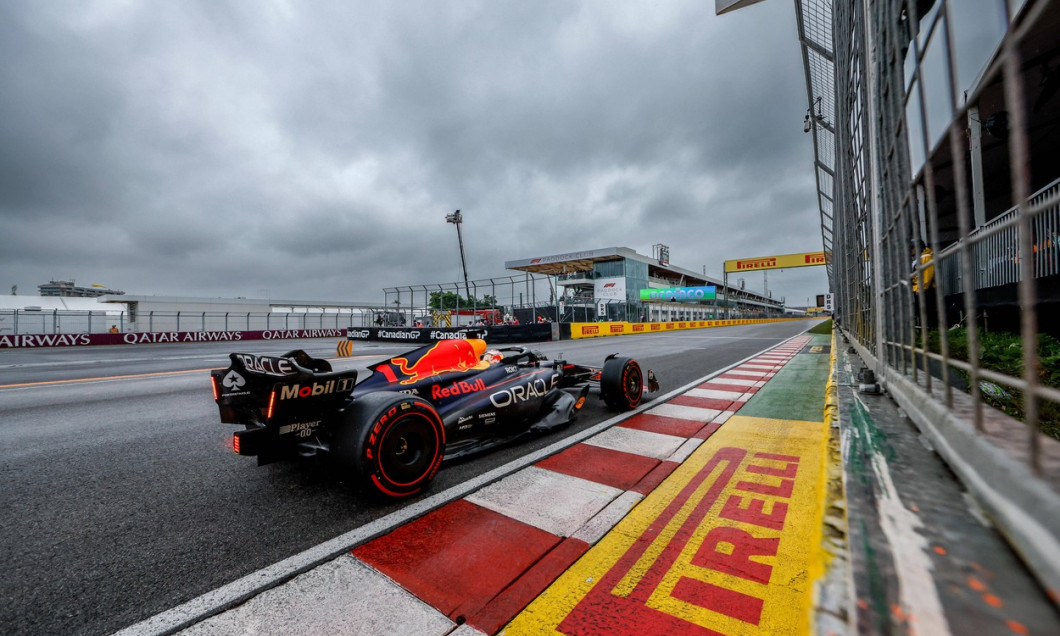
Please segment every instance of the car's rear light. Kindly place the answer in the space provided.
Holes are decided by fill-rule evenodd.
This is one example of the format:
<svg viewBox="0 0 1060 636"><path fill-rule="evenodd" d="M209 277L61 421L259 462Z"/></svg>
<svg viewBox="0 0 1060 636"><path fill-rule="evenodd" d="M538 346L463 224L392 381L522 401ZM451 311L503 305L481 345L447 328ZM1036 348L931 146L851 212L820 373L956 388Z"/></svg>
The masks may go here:
<svg viewBox="0 0 1060 636"><path fill-rule="evenodd" d="M214 400L216 403L219 399L219 392L217 384L217 378L211 375L211 386Z"/></svg>
<svg viewBox="0 0 1060 636"><path fill-rule="evenodd" d="M233 434L232 441L232 449L237 454L247 456L252 456L259 455L263 449L269 444L269 430L263 426L239 431Z"/></svg>
<svg viewBox="0 0 1060 636"><path fill-rule="evenodd" d="M269 403L266 416L266 420L270 420L272 418L275 402L276 394L275 390L270 393Z"/></svg>

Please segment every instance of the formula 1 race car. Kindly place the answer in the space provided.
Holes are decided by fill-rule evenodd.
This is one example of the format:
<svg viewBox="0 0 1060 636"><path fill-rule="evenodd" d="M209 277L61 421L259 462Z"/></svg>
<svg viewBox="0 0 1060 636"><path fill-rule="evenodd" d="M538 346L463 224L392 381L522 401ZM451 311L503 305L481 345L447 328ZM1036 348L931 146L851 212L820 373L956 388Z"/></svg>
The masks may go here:
<svg viewBox="0 0 1060 636"><path fill-rule="evenodd" d="M443 459L451 459L497 446L529 433L551 429L571 423L582 407L592 386L599 386L599 394L612 410L631 410L642 403L646 381L636 360L611 354L600 369L550 360L522 346L488 350L484 340L472 338L440 341L370 366L371 375L357 384L357 370L333 371L327 360L315 359L299 349L278 357L231 353L231 367L211 371L214 400L219 406L221 422L245 425L233 435L233 449L239 455L257 456L259 465L297 456L330 455L339 471L392 497L406 497L423 490L435 476ZM649 392L658 389L653 372L648 370Z"/></svg>

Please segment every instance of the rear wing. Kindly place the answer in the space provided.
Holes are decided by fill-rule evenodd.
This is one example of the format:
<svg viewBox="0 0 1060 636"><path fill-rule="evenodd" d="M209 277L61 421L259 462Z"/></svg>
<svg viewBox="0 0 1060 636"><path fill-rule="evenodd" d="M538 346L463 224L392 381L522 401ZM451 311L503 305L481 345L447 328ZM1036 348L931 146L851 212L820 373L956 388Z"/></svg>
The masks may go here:
<svg viewBox="0 0 1060 636"><path fill-rule="evenodd" d="M217 369L210 372L214 398L219 408L221 421L227 423L279 426L293 422L304 422L334 412L351 396L357 377L356 370L334 372L327 361L312 358L299 349L279 357L239 353L230 353L231 365L225 369Z"/></svg>

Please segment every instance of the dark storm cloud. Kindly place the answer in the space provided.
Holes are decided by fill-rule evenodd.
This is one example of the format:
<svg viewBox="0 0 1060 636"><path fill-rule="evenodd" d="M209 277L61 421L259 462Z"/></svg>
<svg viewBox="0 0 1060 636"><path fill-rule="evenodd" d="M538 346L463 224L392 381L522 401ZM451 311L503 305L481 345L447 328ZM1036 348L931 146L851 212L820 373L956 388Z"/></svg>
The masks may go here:
<svg viewBox="0 0 1060 636"><path fill-rule="evenodd" d="M0 273L24 292L52 277L75 277L139 293L250 296L379 300L381 287L461 279L455 230L443 216L460 207L471 277L504 276L503 261L622 244L648 255L654 242L669 244L673 264L718 275L724 258L820 249L810 141L800 133L805 97L791 5L769 2L719 19L704 2L661 3L294 3L270 2L1 3L0 16Z"/></svg>

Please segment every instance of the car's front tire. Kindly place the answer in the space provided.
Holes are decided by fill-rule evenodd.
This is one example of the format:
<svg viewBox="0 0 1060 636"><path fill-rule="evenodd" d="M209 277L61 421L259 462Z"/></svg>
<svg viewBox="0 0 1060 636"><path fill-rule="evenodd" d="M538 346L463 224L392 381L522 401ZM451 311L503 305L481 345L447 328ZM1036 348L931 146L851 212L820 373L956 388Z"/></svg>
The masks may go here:
<svg viewBox="0 0 1060 636"><path fill-rule="evenodd" d="M343 422L339 424L332 442L332 453L343 471L353 470L358 477L386 496L398 498L411 496L423 490L437 474L444 454L445 436L443 423L432 405L421 398L401 393L379 392L357 398L347 410Z"/></svg>

